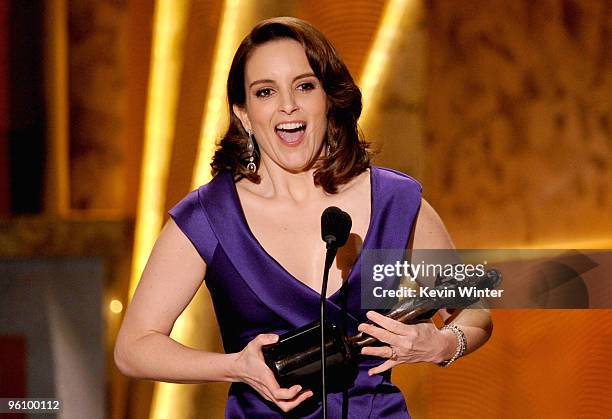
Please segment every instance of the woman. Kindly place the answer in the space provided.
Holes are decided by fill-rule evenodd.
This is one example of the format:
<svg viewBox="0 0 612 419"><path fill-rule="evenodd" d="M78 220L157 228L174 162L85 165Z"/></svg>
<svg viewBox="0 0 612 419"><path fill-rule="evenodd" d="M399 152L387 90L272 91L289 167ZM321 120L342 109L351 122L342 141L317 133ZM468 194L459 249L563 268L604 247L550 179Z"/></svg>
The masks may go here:
<svg viewBox="0 0 612 419"><path fill-rule="evenodd" d="M340 296L346 296L348 334L364 331L386 343L381 347L365 347L354 384L343 397L342 393L328 394L329 417L408 417L402 393L390 383L390 368L401 363L427 362L442 363L463 354L459 344L466 341L468 353L480 347L490 336L490 316L484 309L440 314L446 323L452 320L453 328L438 330L432 322L407 326L359 308L360 249L365 248L451 248L453 244L436 212L421 198L421 186L409 176L370 165L366 144L358 139L356 123L361 111L361 96L345 65L323 35L306 22L292 18L276 18L260 22L241 44L235 56L227 82L231 121L213 161L214 180L189 194L170 211L172 218L164 227L156 243L121 327L115 350L115 362L125 375L169 382L194 383L209 381L233 381L226 409L227 417L277 417L290 410L294 416L320 417L320 403L309 389L280 387L262 357L261 346L276 342L278 335L317 319L325 247L320 237L320 217L323 210L334 204L351 214L353 225L349 242L341 249L329 273L328 312L331 319L341 320ZM173 324L200 286L203 277L211 293L227 354L209 353L183 346L168 337Z"/></svg>

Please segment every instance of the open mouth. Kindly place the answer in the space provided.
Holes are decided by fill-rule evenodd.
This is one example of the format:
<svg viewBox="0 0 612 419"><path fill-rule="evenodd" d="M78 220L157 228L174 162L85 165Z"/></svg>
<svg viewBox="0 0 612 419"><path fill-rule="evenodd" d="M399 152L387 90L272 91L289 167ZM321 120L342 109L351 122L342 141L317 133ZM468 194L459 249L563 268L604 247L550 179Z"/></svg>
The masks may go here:
<svg viewBox="0 0 612 419"><path fill-rule="evenodd" d="M276 124L275 131L279 138L289 145L295 145L299 143L302 139L304 135L306 128L306 122L285 122L277 125Z"/></svg>

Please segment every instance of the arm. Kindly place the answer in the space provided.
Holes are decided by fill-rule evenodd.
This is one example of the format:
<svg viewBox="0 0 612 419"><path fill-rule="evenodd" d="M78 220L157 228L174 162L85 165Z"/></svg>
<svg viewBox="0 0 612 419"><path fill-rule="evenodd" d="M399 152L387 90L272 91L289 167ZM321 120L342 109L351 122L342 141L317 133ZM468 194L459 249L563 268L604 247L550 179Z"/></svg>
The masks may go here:
<svg viewBox="0 0 612 419"><path fill-rule="evenodd" d="M400 323L374 312L368 312L367 317L379 326L362 324L359 329L371 335L393 347L393 352L387 347L365 347L362 353L387 358L394 353L394 359L390 359L381 365L370 370L372 374L382 372L400 363L427 362L439 363L451 358L455 352L457 340L454 334L450 330L439 331L432 322L410 325ZM455 247L441 219L432 207L423 199L416 221L409 247L413 249L451 249ZM460 327L466 336L467 344L466 353L472 352L484 344L491 335L492 325L489 311L485 309L466 309L450 311L443 309L438 312L445 324L452 323Z"/></svg>
<svg viewBox="0 0 612 419"><path fill-rule="evenodd" d="M466 354L474 351L484 344L490 337L492 330L492 324L489 309L464 309L452 310L440 309L438 313L446 325L451 323L460 327L466 336L467 344ZM417 249L454 249L455 247L449 234L442 220L433 208L426 200L422 199L421 207L417 217L412 248ZM449 359L454 354L456 347L456 336L451 332L447 330L441 333L446 335L447 344L441 361Z"/></svg>
<svg viewBox="0 0 612 419"><path fill-rule="evenodd" d="M121 373L132 377L162 381L182 383L195 383L207 381L236 381L231 370L233 354L208 353L187 347L169 337L175 321L191 300L200 286L206 270L206 265L193 246L171 219L162 230L156 242L127 311L117 337L114 354L116 363Z"/></svg>
<svg viewBox="0 0 612 419"><path fill-rule="evenodd" d="M229 354L207 352L185 346L169 337L175 321L189 303L200 286L207 266L189 240L173 221L169 220L158 237L117 336L114 354L116 365L122 373L130 377L178 383L197 383L215 381L244 382L250 385L268 400L272 401L285 411L290 410L312 395L312 392L302 392L298 385L288 389L280 388L272 373L263 361L261 346L275 342L279 336L268 334L257 335L241 352Z"/></svg>

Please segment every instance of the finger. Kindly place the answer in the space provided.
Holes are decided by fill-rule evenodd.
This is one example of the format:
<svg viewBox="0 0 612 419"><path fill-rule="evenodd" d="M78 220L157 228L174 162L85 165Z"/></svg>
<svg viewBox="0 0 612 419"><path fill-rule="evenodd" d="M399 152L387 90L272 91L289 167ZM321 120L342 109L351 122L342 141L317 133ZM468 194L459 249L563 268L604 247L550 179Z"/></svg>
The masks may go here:
<svg viewBox="0 0 612 419"><path fill-rule="evenodd" d="M372 368L368 371L368 375L371 376L372 375L381 373L388 370L397 365L401 362L389 359L377 367Z"/></svg>
<svg viewBox="0 0 612 419"><path fill-rule="evenodd" d="M271 392L273 396L276 400L290 400L296 397L303 388L299 385L295 385L289 388L282 388L274 381L275 386L271 384L267 387Z"/></svg>
<svg viewBox="0 0 612 419"><path fill-rule="evenodd" d="M385 329L375 326L376 325L362 323L358 326L358 330L366 333L374 337L380 341L391 344L396 342L397 335Z"/></svg>
<svg viewBox="0 0 612 419"><path fill-rule="evenodd" d="M272 397L267 390L264 389L260 389L260 393L265 399L269 401L273 401L273 399Z"/></svg>
<svg viewBox="0 0 612 419"><path fill-rule="evenodd" d="M275 376L271 370L266 366L261 374L261 380L262 384L266 386L273 394L277 390L289 391L290 390L296 392L296 393L300 391L301 387L297 384L291 387L287 388L282 388L277 381Z"/></svg>
<svg viewBox="0 0 612 419"><path fill-rule="evenodd" d="M277 403L278 406L286 412L293 409L305 400L309 398L314 394L310 389L299 394L294 400L288 401L281 401Z"/></svg>
<svg viewBox="0 0 612 419"><path fill-rule="evenodd" d="M284 402L285 401L278 402L277 404L280 408L286 412L293 409L305 400L309 398L315 394L310 390L308 390L301 393L293 400Z"/></svg>
<svg viewBox="0 0 612 419"><path fill-rule="evenodd" d="M263 380L259 380L251 382L247 383L249 384L257 390L266 400L270 401L274 401L274 398L271 392L268 388Z"/></svg>
<svg viewBox="0 0 612 419"><path fill-rule="evenodd" d="M255 344L259 346L260 347L264 345L276 343L278 340L279 336L275 334L259 334L254 340Z"/></svg>
<svg viewBox="0 0 612 419"><path fill-rule="evenodd" d="M368 311L366 314L367 318L373 322L379 325L395 334L402 335L406 333L406 329L410 327L405 324L397 321L374 311Z"/></svg>
<svg viewBox="0 0 612 419"><path fill-rule="evenodd" d="M286 400L291 399L297 395L301 390L301 386L295 385L289 388L281 388L276 379L272 371L266 368L261 374L259 383L270 395L270 396L274 401L279 400Z"/></svg>
<svg viewBox="0 0 612 419"><path fill-rule="evenodd" d="M383 358L389 358L392 353L393 355L393 351L389 349L391 348L389 346L375 347L372 346L362 347L361 353L362 355L366 355L375 356Z"/></svg>

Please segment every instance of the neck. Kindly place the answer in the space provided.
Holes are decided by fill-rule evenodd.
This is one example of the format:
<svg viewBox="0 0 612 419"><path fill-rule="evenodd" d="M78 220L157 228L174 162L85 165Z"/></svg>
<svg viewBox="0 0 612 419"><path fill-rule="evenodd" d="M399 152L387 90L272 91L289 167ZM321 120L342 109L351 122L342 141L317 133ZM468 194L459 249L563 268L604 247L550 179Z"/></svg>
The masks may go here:
<svg viewBox="0 0 612 419"><path fill-rule="evenodd" d="M314 181L314 168L298 172L291 172L286 170L274 163L262 159L260 168L258 172L261 178L261 182L259 186L261 193L269 198L273 198L277 197L290 199L297 202L302 202L316 197L320 197L324 192L322 188L315 186Z"/></svg>

